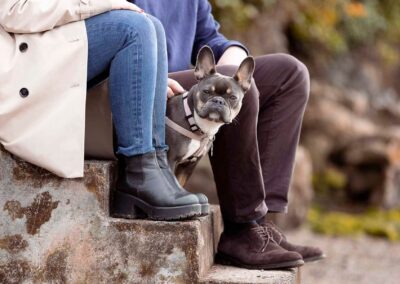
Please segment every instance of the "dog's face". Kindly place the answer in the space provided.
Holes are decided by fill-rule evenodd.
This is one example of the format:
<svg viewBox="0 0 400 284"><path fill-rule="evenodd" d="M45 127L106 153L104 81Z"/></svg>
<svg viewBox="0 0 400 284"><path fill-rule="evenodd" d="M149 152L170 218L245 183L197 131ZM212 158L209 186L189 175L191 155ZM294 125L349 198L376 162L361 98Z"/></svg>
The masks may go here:
<svg viewBox="0 0 400 284"><path fill-rule="evenodd" d="M241 64L233 77L226 76L216 73L214 56L211 49L206 46L201 49L198 55L195 71L195 75L198 81L194 96L194 107L199 117L211 121L218 123L227 124L232 122L239 112L241 108L243 98L246 92L250 87L255 65L253 57L247 57Z"/></svg>

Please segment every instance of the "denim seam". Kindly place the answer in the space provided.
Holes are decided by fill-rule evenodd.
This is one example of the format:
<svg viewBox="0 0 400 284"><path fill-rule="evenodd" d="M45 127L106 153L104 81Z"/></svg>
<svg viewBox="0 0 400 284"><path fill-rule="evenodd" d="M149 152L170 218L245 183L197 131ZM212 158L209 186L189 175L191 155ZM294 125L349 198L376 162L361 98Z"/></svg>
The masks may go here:
<svg viewBox="0 0 400 284"><path fill-rule="evenodd" d="M133 94L130 98L135 108L134 111L136 115L134 115L135 119L134 124L134 143L141 145L143 144L143 131L141 126L143 121L142 104L142 98L139 94L143 93L142 86L142 82L140 78L139 70L143 70L143 64L142 60L143 54L139 51L143 50L139 47L143 47L143 44L139 35L138 31L131 26L126 24L125 31L129 30L129 38L132 42L127 45L125 43L123 49L131 45L133 49L133 53L135 55L134 62L137 68L133 68L134 72L132 73L133 79L131 82L130 90Z"/></svg>
<svg viewBox="0 0 400 284"><path fill-rule="evenodd" d="M143 140L143 134L142 127L140 126L143 121L143 116L141 104L142 104L142 97L138 94L142 93L142 82L140 78L139 70L142 70L143 66L143 63L141 59L143 55L140 51L143 44L139 35L138 31L129 25L123 25L120 23L114 26L117 30L122 26L124 26L125 33L129 34L128 39L125 40L122 47L119 52L130 46L132 47L132 51L134 55L134 62L137 68L133 68L132 77L133 75L129 91L133 93L129 98L131 102L134 107L133 112L136 115L131 115L135 118L132 122L134 125L134 129L133 144L142 145L136 148L142 148ZM135 154L138 151L140 150L134 150ZM120 147L117 152L120 153Z"/></svg>

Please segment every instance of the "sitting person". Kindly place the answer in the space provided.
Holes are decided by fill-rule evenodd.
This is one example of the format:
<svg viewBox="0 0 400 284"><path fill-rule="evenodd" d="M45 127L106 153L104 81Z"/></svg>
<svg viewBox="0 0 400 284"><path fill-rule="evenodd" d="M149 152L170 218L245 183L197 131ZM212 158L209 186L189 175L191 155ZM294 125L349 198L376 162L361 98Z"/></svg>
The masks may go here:
<svg viewBox="0 0 400 284"><path fill-rule="evenodd" d="M204 201L204 196L190 193L170 181L171 171L160 168L158 160L165 158L165 127L164 123L167 87L167 63L170 72L169 93L184 90L178 82L188 89L195 81L190 66L202 45L210 45L221 68L217 71L230 75L238 67L230 67L242 61L249 51L240 43L226 40L218 31L218 25L212 18L210 4L206 0L136 1L137 6L124 0L58 1L17 0L0 2L0 51L2 58L0 69L0 142L7 150L25 160L65 178L83 177L86 85L105 73L109 76L110 99L118 143L117 147L118 161L123 173L118 188L135 193L137 199L150 205L148 215L156 208L162 207L160 219L177 219L196 216L201 212L200 200ZM223 127L217 136L211 161L217 186L225 228L218 247L219 262L250 268L283 268L300 266L305 261L324 257L319 249L291 245L274 225L266 221L267 212L285 212L287 208L287 193L300 132L301 123L309 92L309 75L304 65L291 56L279 54L257 57L253 84L245 99L236 123Z"/></svg>
<svg viewBox="0 0 400 284"><path fill-rule="evenodd" d="M310 83L309 74L306 66L294 57L284 54L271 54L257 57L252 87L245 96L242 108L235 123L222 127L216 136L213 153L210 157L225 227L219 243L217 257L220 262L250 268L277 268L294 267L302 264L302 260L309 261L324 258L322 251L318 248L294 245L288 242L282 232L273 224L267 220L267 213L286 213L287 207L289 186L293 170L295 154L299 139L303 115L308 101ZM195 65L196 55L203 45L211 46L218 63L217 72L232 76L240 63L249 53L248 49L240 42L228 40L219 32L219 25L212 16L210 3L206 0L180 1L137 0L132 2L160 20L166 32L168 54L169 80L169 96L182 92L197 83L190 65Z"/></svg>
<svg viewBox="0 0 400 284"><path fill-rule="evenodd" d="M0 67L0 141L7 150L27 161L44 168L62 177L70 178L83 177L84 155L86 86L106 74L109 78L109 97L118 143L117 147L118 163L123 170L117 186L119 190L133 192L138 202L147 203L146 213L153 219L177 220L201 215L200 199L204 204L205 196L188 192L171 181L172 171L159 167L159 160L166 159L165 124L167 81L167 54L165 34L161 23L154 17L144 14L142 9L124 0L111 0L77 1L73 0L53 1L18 0L18 1L0 1L0 51L3 57Z"/></svg>

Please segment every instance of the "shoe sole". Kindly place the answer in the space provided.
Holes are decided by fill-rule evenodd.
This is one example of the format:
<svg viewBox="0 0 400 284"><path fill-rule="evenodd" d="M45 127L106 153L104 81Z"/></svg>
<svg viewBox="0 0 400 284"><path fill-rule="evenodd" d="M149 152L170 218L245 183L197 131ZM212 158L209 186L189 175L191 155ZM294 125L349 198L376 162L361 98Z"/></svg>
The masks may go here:
<svg viewBox="0 0 400 284"><path fill-rule="evenodd" d="M307 263L314 262L325 259L327 257L324 255L318 255L320 256L316 256L305 258L303 258L304 262Z"/></svg>
<svg viewBox="0 0 400 284"><path fill-rule="evenodd" d="M164 221L182 220L201 216L201 208L200 204L195 204L171 207L159 207L153 206L140 199L136 197L119 191L115 191L114 194L112 213L113 216L118 217L130 219L144 218L148 218L153 220Z"/></svg>
<svg viewBox="0 0 400 284"><path fill-rule="evenodd" d="M209 204L207 203L200 203L201 207L201 216L205 216L209 215Z"/></svg>
<svg viewBox="0 0 400 284"><path fill-rule="evenodd" d="M228 256L225 254L218 252L215 257L215 262L219 264L224 265L235 266L248 269L259 270L283 269L286 269L298 267L304 265L304 261L301 259L290 261L283 262L279 263L266 264L258 265L251 265L243 263L240 261L232 257Z"/></svg>

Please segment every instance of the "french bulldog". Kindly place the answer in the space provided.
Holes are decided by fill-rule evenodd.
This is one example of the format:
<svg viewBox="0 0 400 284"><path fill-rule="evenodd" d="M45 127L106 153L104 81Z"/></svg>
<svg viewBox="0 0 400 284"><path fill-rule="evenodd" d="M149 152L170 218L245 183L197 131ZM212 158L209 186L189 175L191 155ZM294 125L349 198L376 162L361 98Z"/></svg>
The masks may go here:
<svg viewBox="0 0 400 284"><path fill-rule="evenodd" d="M248 57L244 59L233 77L223 75L216 72L215 61L213 53L210 47L205 46L198 53L194 74L198 82L188 92L174 96L168 100L166 120L167 124L166 131L166 141L169 146L168 158L168 162L171 169L175 174L180 184L184 186L194 169L199 160L207 153L212 146L213 141L216 134L223 125L232 123L242 107L242 102L246 92L250 87L255 65L253 57Z"/></svg>

